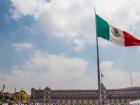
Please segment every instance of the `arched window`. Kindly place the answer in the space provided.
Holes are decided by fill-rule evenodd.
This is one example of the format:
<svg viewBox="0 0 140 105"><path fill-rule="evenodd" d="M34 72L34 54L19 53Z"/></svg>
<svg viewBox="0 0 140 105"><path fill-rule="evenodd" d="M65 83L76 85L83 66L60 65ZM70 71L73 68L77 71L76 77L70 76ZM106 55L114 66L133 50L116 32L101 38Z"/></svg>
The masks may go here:
<svg viewBox="0 0 140 105"><path fill-rule="evenodd" d="M21 96L21 100L25 99L23 98L25 97Z"/></svg>

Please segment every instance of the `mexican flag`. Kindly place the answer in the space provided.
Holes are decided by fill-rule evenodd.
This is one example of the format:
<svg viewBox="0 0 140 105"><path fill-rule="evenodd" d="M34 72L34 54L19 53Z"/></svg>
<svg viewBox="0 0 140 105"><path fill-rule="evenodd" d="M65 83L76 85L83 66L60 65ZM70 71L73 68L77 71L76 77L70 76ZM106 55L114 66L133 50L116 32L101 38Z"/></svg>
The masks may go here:
<svg viewBox="0 0 140 105"><path fill-rule="evenodd" d="M130 46L140 46L140 40L135 37L129 33L125 31L119 29L111 25L100 17L101 16L96 15L96 28L97 36L100 37L101 37L112 42L113 43L123 46L127 47Z"/></svg>

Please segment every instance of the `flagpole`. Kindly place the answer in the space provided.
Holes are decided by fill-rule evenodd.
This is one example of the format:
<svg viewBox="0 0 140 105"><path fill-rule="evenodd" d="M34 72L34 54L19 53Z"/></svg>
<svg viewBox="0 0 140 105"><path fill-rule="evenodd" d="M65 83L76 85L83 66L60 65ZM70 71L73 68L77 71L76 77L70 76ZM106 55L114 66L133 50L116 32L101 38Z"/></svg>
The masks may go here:
<svg viewBox="0 0 140 105"><path fill-rule="evenodd" d="M133 85L132 76L132 72L130 68L130 82L131 88Z"/></svg>
<svg viewBox="0 0 140 105"><path fill-rule="evenodd" d="M98 83L98 91L99 95L98 99L99 101L99 105L102 105L102 101L101 88L101 76L100 67L99 62L100 64L99 59L99 51L98 42L98 38L96 30L96 9L94 7L95 20L95 26L96 40L96 44L97 58L97 69Z"/></svg>

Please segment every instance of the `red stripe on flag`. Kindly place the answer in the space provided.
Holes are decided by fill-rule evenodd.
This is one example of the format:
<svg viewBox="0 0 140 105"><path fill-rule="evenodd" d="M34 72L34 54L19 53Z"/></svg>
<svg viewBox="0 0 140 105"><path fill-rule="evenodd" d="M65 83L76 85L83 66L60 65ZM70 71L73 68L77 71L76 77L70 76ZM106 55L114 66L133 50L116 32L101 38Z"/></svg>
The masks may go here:
<svg viewBox="0 0 140 105"><path fill-rule="evenodd" d="M140 40L135 37L127 32L123 31L124 36L125 40L125 44L126 48L128 46L140 46Z"/></svg>

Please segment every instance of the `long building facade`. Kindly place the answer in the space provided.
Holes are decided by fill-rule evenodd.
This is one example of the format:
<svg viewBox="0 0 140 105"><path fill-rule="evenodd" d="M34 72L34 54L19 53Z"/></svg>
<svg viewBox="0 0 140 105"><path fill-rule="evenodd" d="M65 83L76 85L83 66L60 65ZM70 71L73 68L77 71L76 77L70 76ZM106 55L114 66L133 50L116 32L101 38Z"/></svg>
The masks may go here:
<svg viewBox="0 0 140 105"><path fill-rule="evenodd" d="M31 91L31 102L38 103L48 103L56 105L97 105L98 95L98 91L96 90L52 90L51 88L47 87L46 88L41 90L42 89L36 89L32 88ZM107 90L103 85L102 87L102 96L103 100L102 101L104 105L129 105L129 102L132 101L139 99L140 99L140 87L123 88L119 89L109 89Z"/></svg>

